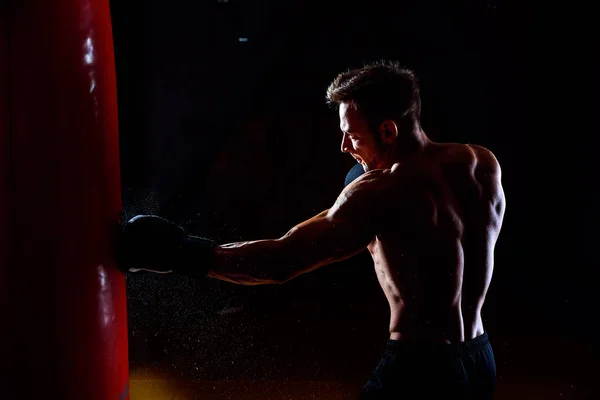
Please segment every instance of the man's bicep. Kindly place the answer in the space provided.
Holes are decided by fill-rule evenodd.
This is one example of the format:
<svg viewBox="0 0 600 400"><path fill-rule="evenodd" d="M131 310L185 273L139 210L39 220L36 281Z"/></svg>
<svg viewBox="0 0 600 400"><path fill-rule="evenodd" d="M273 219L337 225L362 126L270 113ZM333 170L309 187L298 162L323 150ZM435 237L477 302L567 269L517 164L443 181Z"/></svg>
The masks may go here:
<svg viewBox="0 0 600 400"><path fill-rule="evenodd" d="M328 222L328 229L340 248L352 253L366 248L376 235L380 221L384 204L379 203L381 187L377 179L381 174L374 171L362 176L359 181L343 190L327 213L320 216Z"/></svg>
<svg viewBox="0 0 600 400"><path fill-rule="evenodd" d="M384 195L388 191L389 181L389 173L382 170L374 170L365 174L342 191L329 211L327 215L331 218L353 225L358 225L367 230L375 229L375 225L380 221L382 213L386 206L384 200L389 197Z"/></svg>
<svg viewBox="0 0 600 400"><path fill-rule="evenodd" d="M310 267L343 260L365 249L374 236L374 232L366 226L359 226L354 219L339 215L333 214L328 210L294 227L281 239L282 245L295 253L299 261Z"/></svg>
<svg viewBox="0 0 600 400"><path fill-rule="evenodd" d="M373 208L368 202L368 193L363 193L364 187L360 187L350 190L344 190L338 198L332 208L326 210L314 217L297 225L279 240L282 248L294 253L298 264L297 271L308 272L326 264L344 260L360 252L366 248L375 236L376 232L375 224L377 219L371 216Z"/></svg>
<svg viewBox="0 0 600 400"><path fill-rule="evenodd" d="M282 238L283 239L292 235L298 231L298 230L319 220L327 215L329 211L329 209L327 209L318 214L311 218L298 224L289 230Z"/></svg>
<svg viewBox="0 0 600 400"><path fill-rule="evenodd" d="M297 225L273 244L281 258L288 260L288 265L286 281L292 278L317 269L322 266L346 259L364 250L375 237L382 207L377 207L373 202L376 197L376 192L368 185L353 184L341 193L333 207Z"/></svg>

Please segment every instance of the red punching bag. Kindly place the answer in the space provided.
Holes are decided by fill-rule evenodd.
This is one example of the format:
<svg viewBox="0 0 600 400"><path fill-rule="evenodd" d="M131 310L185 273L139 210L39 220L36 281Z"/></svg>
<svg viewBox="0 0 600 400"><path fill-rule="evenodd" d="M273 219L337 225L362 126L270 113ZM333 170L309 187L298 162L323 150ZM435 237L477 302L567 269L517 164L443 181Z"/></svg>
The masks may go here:
<svg viewBox="0 0 600 400"><path fill-rule="evenodd" d="M0 172L0 215L2 219L0 230L0 282L2 314L2 345L0 361L3 373L1 398L10 393L7 399L124 400L129 398L125 277L115 268L112 233L120 218L121 206L117 120L116 83L109 0L13 0L3 4L3 16L0 20L3 36L0 45Z"/></svg>

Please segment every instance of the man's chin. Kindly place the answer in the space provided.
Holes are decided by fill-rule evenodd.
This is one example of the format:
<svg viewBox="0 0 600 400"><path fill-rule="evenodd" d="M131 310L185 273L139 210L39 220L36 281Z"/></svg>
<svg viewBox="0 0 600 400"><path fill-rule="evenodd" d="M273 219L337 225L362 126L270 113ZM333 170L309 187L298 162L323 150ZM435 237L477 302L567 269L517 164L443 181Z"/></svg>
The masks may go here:
<svg viewBox="0 0 600 400"><path fill-rule="evenodd" d="M360 158L354 157L357 163L361 165L364 171L367 172L373 168L371 168L369 167L364 160Z"/></svg>

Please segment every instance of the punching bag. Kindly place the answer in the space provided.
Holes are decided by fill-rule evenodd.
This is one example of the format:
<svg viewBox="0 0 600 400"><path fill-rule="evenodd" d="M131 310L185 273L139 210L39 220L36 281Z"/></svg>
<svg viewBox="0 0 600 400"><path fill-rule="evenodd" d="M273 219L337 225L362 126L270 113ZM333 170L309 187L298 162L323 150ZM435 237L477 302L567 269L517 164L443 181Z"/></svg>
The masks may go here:
<svg viewBox="0 0 600 400"><path fill-rule="evenodd" d="M0 107L1 183L3 192L0 198L2 222L0 247L2 303L2 391L0 397L9 399L124 400L129 398L125 277L115 267L113 234L120 218L121 210L115 69L109 0L12 0L4 3L1 22L4 35L0 44Z"/></svg>

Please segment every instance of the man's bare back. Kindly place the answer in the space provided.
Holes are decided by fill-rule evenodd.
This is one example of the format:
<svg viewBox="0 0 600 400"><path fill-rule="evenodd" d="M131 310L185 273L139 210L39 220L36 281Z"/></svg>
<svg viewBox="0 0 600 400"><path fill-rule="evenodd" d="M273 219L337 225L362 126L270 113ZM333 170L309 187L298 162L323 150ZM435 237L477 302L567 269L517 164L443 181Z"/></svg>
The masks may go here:
<svg viewBox="0 0 600 400"><path fill-rule="evenodd" d="M390 338L397 340L433 342L459 342L476 337L484 332L481 316L481 311L493 271L493 251L503 219L505 205L499 166L491 151L479 146L456 144L432 144L427 150L379 175L377 179L388 180L381 187L391 199L385 212L386 218L368 248L373 258L378 279L390 306ZM402 179L401 192L394 190L394 180Z"/></svg>

